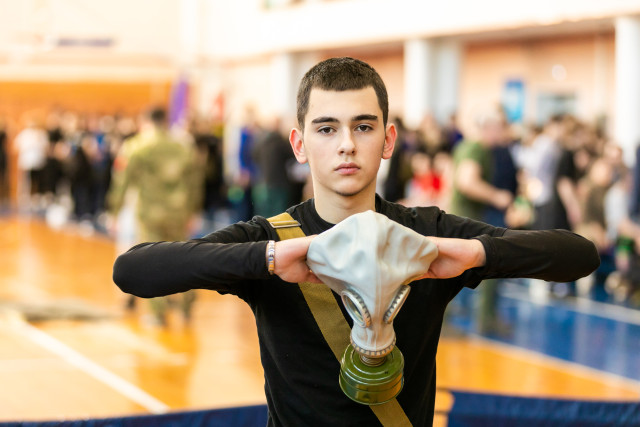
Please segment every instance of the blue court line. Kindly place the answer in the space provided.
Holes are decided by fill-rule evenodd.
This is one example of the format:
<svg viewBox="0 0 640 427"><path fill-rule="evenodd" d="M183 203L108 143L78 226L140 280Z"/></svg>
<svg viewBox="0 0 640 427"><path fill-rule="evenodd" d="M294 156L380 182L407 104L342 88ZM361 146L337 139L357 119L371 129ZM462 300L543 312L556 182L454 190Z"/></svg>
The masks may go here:
<svg viewBox="0 0 640 427"><path fill-rule="evenodd" d="M481 335L486 338L537 352L542 354L634 380L640 381L640 312L636 310L574 298L559 300L552 299L542 304L531 301L526 286L511 283L503 286L498 296L497 306L499 315L509 327L508 332ZM473 334L477 333L477 328L470 310L463 309L476 297L477 291L464 289L453 304L454 309L448 319L451 325L465 332Z"/></svg>

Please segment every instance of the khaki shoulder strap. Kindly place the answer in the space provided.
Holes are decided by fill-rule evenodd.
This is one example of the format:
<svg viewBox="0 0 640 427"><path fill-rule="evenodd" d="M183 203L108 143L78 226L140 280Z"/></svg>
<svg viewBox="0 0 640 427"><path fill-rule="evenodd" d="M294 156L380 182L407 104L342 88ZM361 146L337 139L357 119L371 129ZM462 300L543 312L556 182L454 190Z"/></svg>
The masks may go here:
<svg viewBox="0 0 640 427"><path fill-rule="evenodd" d="M345 350L349 344L351 330L330 288L326 286L306 282L298 284L317 324L323 336L337 359L340 361ZM396 427L411 426L411 423L398 402L395 398L385 404L369 406L384 427ZM283 240L305 236L298 222L291 217L287 212L267 219L275 229L281 241Z"/></svg>

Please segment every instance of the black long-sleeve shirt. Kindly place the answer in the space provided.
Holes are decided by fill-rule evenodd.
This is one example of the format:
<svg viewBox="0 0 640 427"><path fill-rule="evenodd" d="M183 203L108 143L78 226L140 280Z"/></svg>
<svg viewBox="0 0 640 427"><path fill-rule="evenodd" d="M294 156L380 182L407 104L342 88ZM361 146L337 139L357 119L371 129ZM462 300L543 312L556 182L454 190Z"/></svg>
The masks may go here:
<svg viewBox="0 0 640 427"><path fill-rule="evenodd" d="M252 221L232 225L199 239L183 242L162 242L137 245L117 259L114 268L114 281L123 291L142 297L154 297L195 289L209 289L238 296L250 305L256 318L269 412L269 425L290 425L347 426L380 425L369 407L352 402L340 389L338 379L340 365L322 335L304 299L299 287L268 274L265 261L266 242L278 239L277 233L264 218L256 217ZM396 344L405 357L405 386L397 399L414 426L432 425L435 397L435 359L445 306L464 287L475 287L485 278L527 277L558 281L572 281L589 274L599 265L599 257L593 244L580 236L564 230L514 231L447 214L435 207L407 208L377 197L376 211L426 236L458 238L478 238L486 250L486 266L468 270L458 277L449 279L425 279L411 283L412 290L395 320ZM318 234L333 227L318 215L311 200L287 210L300 223L305 234ZM350 327L353 322L345 310L340 297L334 294Z"/></svg>

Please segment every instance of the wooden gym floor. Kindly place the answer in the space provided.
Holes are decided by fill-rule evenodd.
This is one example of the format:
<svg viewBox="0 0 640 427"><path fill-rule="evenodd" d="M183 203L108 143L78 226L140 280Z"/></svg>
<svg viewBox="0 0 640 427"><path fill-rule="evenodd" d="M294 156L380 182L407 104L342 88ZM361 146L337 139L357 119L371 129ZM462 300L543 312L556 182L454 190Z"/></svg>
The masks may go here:
<svg viewBox="0 0 640 427"><path fill-rule="evenodd" d="M42 220L6 216L0 218L0 421L54 420L105 417L236 406L264 403L263 380L253 316L248 307L237 298L199 290L191 325L187 327L177 315L170 318L166 330L151 324L146 301L139 300L135 312L124 311L125 297L111 281L111 271L116 252L114 244L102 235L88 235L80 228L50 229ZM510 345L472 335L443 337L438 352L438 383L437 410L445 412L452 402L447 389L493 392L515 395L587 399L636 400L640 397L640 381L609 373ZM445 425L446 416L439 416L435 425Z"/></svg>

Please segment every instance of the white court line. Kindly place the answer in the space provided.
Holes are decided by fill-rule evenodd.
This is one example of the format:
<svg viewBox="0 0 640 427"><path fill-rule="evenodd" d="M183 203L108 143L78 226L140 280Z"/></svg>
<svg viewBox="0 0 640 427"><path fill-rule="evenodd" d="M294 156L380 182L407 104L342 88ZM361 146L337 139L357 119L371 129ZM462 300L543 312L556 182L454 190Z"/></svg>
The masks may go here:
<svg viewBox="0 0 640 427"><path fill-rule="evenodd" d="M596 381L605 381L613 386L622 386L630 389L636 392L640 398L640 381L632 379L616 374L600 370L576 363L539 353L535 351L497 341L477 335L473 334L471 338L473 341L477 341L489 347L494 347L505 353L509 353L515 357L533 363L550 366L559 370L568 371L572 374Z"/></svg>
<svg viewBox="0 0 640 427"><path fill-rule="evenodd" d="M145 408L153 414L162 414L169 411L170 407L147 393L141 389L111 372L50 335L26 323L21 323L18 327L23 335L38 345L63 359L67 363L79 369L85 373L115 390Z"/></svg>

